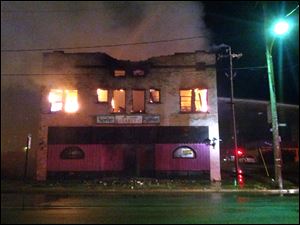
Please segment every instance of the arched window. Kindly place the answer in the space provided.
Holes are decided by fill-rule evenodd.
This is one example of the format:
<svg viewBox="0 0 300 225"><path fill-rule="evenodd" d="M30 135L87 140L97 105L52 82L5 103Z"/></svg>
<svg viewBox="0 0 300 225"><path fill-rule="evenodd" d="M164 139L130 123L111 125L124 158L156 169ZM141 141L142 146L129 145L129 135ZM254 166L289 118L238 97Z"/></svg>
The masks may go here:
<svg viewBox="0 0 300 225"><path fill-rule="evenodd" d="M68 147L63 150L60 155L60 158L63 159L83 159L85 156L84 151L78 147L74 146L70 147Z"/></svg>
<svg viewBox="0 0 300 225"><path fill-rule="evenodd" d="M173 158L196 158L196 154L195 151L191 148L187 146L181 146L177 148L173 151Z"/></svg>

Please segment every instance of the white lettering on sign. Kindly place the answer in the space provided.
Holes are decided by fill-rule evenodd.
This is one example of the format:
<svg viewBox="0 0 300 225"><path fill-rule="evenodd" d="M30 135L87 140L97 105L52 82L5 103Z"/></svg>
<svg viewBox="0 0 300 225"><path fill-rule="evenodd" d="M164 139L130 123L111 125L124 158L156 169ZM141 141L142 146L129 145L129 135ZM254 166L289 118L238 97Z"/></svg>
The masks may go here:
<svg viewBox="0 0 300 225"><path fill-rule="evenodd" d="M151 124L160 123L160 116L158 115L97 115L96 118L96 123L101 124Z"/></svg>
<svg viewBox="0 0 300 225"><path fill-rule="evenodd" d="M96 117L96 122L98 123L102 123L106 124L111 123L115 123L115 117L110 115L100 115Z"/></svg>
<svg viewBox="0 0 300 225"><path fill-rule="evenodd" d="M143 120L143 119L142 115L133 116L121 115L117 115L115 116L116 122L116 123L121 124L141 124Z"/></svg>
<svg viewBox="0 0 300 225"><path fill-rule="evenodd" d="M158 115L145 115L143 118L143 123L160 123L160 116Z"/></svg>

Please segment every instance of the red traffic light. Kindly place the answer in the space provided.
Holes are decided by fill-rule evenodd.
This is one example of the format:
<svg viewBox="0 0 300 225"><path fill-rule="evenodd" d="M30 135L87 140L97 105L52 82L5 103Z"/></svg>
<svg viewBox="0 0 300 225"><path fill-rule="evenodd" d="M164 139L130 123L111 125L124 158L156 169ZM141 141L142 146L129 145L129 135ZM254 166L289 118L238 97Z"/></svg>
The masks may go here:
<svg viewBox="0 0 300 225"><path fill-rule="evenodd" d="M237 178L239 186L242 187L244 186L244 180L243 171L240 169L238 169L238 173Z"/></svg>
<svg viewBox="0 0 300 225"><path fill-rule="evenodd" d="M237 149L237 154L238 156L242 156L244 153L244 151L240 148Z"/></svg>

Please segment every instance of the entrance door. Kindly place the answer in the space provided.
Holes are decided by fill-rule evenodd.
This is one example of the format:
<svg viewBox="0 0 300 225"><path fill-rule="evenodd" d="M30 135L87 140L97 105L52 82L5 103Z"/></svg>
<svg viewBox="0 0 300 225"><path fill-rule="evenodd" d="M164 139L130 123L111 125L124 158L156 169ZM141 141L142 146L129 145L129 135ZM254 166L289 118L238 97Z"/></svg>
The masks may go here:
<svg viewBox="0 0 300 225"><path fill-rule="evenodd" d="M126 176L136 176L137 164L136 149L132 147L128 147L130 148L125 149L124 156L124 171Z"/></svg>
<svg viewBox="0 0 300 225"><path fill-rule="evenodd" d="M124 171L126 176L137 176L135 177L144 176L150 176L153 174L154 170L154 146L153 144L149 144L141 145L143 144L139 144L135 145L128 145L124 152Z"/></svg>

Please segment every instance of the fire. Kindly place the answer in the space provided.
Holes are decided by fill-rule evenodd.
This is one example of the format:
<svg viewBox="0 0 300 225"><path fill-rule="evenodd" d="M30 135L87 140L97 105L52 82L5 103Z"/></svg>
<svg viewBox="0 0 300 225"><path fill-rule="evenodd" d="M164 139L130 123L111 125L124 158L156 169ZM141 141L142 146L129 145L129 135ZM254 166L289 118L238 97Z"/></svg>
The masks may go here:
<svg viewBox="0 0 300 225"><path fill-rule="evenodd" d="M208 111L207 94L207 89L198 89L198 88L194 90L195 94L195 101L196 99L195 103L196 111L206 112Z"/></svg>
<svg viewBox="0 0 300 225"><path fill-rule="evenodd" d="M77 90L65 90L65 96L66 94L65 103L65 112L72 113L77 111L79 107L78 103L77 94Z"/></svg>
<svg viewBox="0 0 300 225"><path fill-rule="evenodd" d="M113 98L112 97L111 104L113 111L115 108L115 103Z"/></svg>

